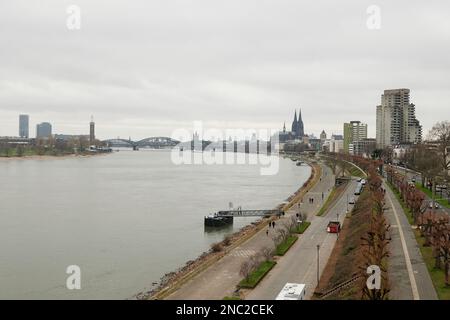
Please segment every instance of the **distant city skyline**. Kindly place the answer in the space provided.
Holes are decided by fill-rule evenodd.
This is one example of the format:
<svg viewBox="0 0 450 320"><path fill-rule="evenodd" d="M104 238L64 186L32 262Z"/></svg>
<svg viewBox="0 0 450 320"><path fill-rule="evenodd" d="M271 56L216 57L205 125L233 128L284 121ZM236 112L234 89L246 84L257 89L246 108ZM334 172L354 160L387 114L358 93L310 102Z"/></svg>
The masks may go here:
<svg viewBox="0 0 450 320"><path fill-rule="evenodd" d="M284 122L290 127L293 109L301 108L305 133L317 136L324 130L329 134L342 134L342 123L356 119L368 125L368 137L375 137L376 113L380 92L393 88L409 88L422 126L424 139L435 122L449 117L450 85L450 55L448 43L450 36L450 2L442 0L431 3L405 1L378 1L381 12L381 28L373 31L367 28L367 7L372 3L356 0L346 1L336 6L332 0L311 2L289 1L213 1L200 0L190 3L170 0L162 2L139 1L132 7L125 1L103 3L84 0L76 1L81 10L81 29L71 31L66 28L66 3L54 0L46 0L46 6L22 0L2 2L0 37L4 40L0 44L0 136L18 135L17 114L30 114L30 129L42 122L52 122L54 133L71 134L89 134L89 116L96 115L96 138L131 137L136 140L152 136L171 136L173 130L182 127L191 130L193 121L202 121L206 126L223 130L228 128L281 129Z"/></svg>

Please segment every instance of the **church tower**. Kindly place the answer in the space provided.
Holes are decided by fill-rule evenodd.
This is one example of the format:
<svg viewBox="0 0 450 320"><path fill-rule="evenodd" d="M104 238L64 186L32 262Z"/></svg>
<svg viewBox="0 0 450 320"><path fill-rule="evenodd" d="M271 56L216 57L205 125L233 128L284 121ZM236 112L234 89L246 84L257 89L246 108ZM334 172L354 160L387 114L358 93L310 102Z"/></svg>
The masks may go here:
<svg viewBox="0 0 450 320"><path fill-rule="evenodd" d="M298 124L296 110L295 111L294 122L293 120L291 131L295 138L296 137L297 137Z"/></svg>
<svg viewBox="0 0 450 320"><path fill-rule="evenodd" d="M304 133L304 127L302 119L301 110L300 108L299 113L298 125L297 136L298 138L302 138L305 134Z"/></svg>

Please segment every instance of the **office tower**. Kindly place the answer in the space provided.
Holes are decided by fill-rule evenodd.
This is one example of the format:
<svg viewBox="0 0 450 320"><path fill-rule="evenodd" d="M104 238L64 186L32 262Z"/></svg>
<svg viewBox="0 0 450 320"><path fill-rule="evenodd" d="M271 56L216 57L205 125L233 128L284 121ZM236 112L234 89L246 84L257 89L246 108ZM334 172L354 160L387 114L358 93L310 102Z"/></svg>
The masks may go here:
<svg viewBox="0 0 450 320"><path fill-rule="evenodd" d="M44 138L48 138L52 136L52 128L51 124L47 122L44 122L37 125L36 136L37 139Z"/></svg>
<svg viewBox="0 0 450 320"><path fill-rule="evenodd" d="M24 138L29 138L29 115L19 115L19 137Z"/></svg>

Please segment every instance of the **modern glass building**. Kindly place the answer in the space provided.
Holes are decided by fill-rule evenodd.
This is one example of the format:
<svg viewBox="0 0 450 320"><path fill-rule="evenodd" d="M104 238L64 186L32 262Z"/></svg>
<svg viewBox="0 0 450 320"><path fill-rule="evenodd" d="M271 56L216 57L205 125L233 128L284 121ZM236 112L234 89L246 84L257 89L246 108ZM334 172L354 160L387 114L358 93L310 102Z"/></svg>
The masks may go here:
<svg viewBox="0 0 450 320"><path fill-rule="evenodd" d="M23 115L19 115L19 137L24 138L29 138L29 115L25 115L21 114Z"/></svg>

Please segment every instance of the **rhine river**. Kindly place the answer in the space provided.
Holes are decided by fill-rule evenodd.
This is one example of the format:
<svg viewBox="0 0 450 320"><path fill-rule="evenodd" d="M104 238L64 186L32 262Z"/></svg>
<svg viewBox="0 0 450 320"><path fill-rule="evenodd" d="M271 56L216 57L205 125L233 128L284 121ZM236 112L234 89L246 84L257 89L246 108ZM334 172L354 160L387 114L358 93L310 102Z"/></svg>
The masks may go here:
<svg viewBox="0 0 450 320"><path fill-rule="evenodd" d="M98 157L72 157L64 159L0 159L0 299L126 299L141 291L147 290L166 273L175 270L208 249L212 243L222 240L225 234L231 233L252 222L251 218L236 218L231 228L214 232L204 231L203 217L215 211L227 209L230 202L245 209L269 209L284 201L306 181L310 173L310 166L297 166L290 160L280 158L278 174L272 175L260 175L260 166L252 164L202 165L176 165L171 160L170 151L141 150L136 152L124 151ZM81 290L68 290L66 269L71 264L81 268Z"/></svg>

